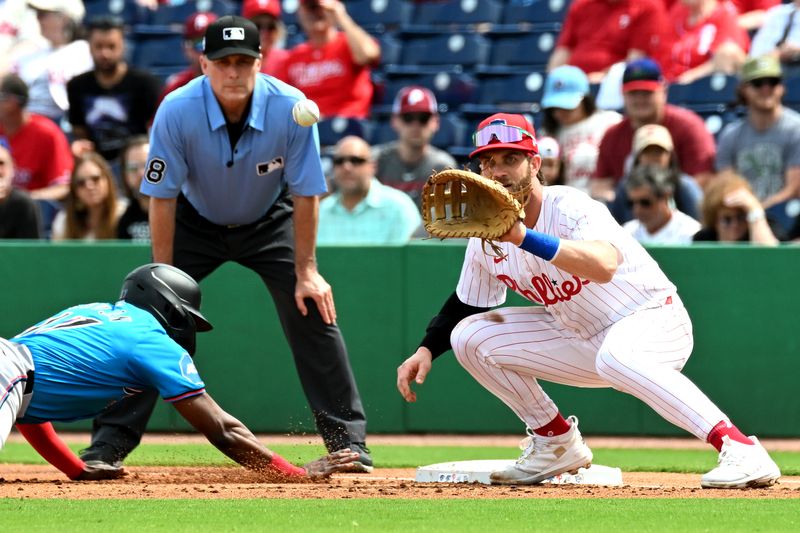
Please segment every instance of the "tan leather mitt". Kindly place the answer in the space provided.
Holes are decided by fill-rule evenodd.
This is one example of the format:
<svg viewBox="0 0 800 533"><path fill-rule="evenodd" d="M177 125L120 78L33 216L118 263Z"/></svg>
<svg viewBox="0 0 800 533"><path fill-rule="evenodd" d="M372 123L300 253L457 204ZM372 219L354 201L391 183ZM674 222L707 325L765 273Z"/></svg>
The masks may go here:
<svg viewBox="0 0 800 533"><path fill-rule="evenodd" d="M497 239L509 231L517 221L524 218L525 214L522 206L503 185L498 182L466 170L447 169L432 174L423 187L422 196L422 213L425 229L433 236L441 238L463 238L476 237L488 240Z"/></svg>

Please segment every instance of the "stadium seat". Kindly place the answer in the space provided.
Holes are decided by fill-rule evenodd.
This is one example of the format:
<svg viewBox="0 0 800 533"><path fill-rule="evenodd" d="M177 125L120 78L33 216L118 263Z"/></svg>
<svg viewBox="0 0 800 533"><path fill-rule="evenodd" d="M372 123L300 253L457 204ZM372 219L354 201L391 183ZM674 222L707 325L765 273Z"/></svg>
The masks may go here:
<svg viewBox="0 0 800 533"><path fill-rule="evenodd" d="M84 4L86 12L85 19L88 22L95 18L105 16L113 16L121 18L127 25L131 25L149 22L151 12L146 8L138 5L135 0L86 0Z"/></svg>
<svg viewBox="0 0 800 533"><path fill-rule="evenodd" d="M440 127L431 140L431 144L442 149L446 149L451 146L462 144L468 128L466 122L455 112L440 114Z"/></svg>
<svg viewBox="0 0 800 533"><path fill-rule="evenodd" d="M550 29L559 29L565 17L570 5L570 0L510 0L505 6L501 20L502 24L507 25L529 24L536 26L548 27Z"/></svg>
<svg viewBox="0 0 800 533"><path fill-rule="evenodd" d="M800 199L792 199L773 205L766 209L767 218L777 224L784 234L788 234L792 229L800 212Z"/></svg>
<svg viewBox="0 0 800 533"><path fill-rule="evenodd" d="M297 19L297 11L299 6L300 0L282 0L281 20L285 25L299 28L299 23Z"/></svg>
<svg viewBox="0 0 800 533"><path fill-rule="evenodd" d="M181 33L168 32L162 33L142 33L136 32L134 36L133 64L138 68L147 69L162 67L183 67L189 63L183 53L183 37Z"/></svg>
<svg viewBox="0 0 800 533"><path fill-rule="evenodd" d="M669 86L668 95L668 101L673 104L686 106L727 104L736 101L736 91L740 80L735 76L716 73L687 84L673 84Z"/></svg>
<svg viewBox="0 0 800 533"><path fill-rule="evenodd" d="M478 103L489 105L531 104L538 106L542 96L545 74L538 72L527 74L497 75L482 77L478 93Z"/></svg>
<svg viewBox="0 0 800 533"><path fill-rule="evenodd" d="M348 135L355 135L365 139L369 139L371 132L371 125L368 120L364 120L342 117L332 117L318 122L319 139L321 147L331 146L336 144L342 138Z"/></svg>
<svg viewBox="0 0 800 533"><path fill-rule="evenodd" d="M413 4L405 0L355 0L346 2L347 12L361 27L370 32L381 32L387 29L397 29L404 25L408 24L413 8Z"/></svg>
<svg viewBox="0 0 800 533"><path fill-rule="evenodd" d="M420 2L415 4L411 22L411 27L431 27L456 25L460 27L464 27L487 23L495 24L500 22L503 11L503 3L497 0L448 0L441 2Z"/></svg>
<svg viewBox="0 0 800 533"><path fill-rule="evenodd" d="M489 56L490 44L484 37L471 33L452 33L443 35L404 38L404 44L401 56L401 63L407 66L458 65L464 68L470 68L477 64L486 63Z"/></svg>
<svg viewBox="0 0 800 533"><path fill-rule="evenodd" d="M785 92L783 100L784 104L796 109L800 106L800 76L792 76L784 78Z"/></svg>
<svg viewBox="0 0 800 533"><path fill-rule="evenodd" d="M398 91L403 87L410 85L420 85L428 88L433 91L437 99L441 112L463 104L476 101L477 82L473 76L463 73L445 71L431 74L387 76L382 88L382 98L377 104L391 105Z"/></svg>
<svg viewBox="0 0 800 533"><path fill-rule="evenodd" d="M533 32L491 35L491 50L488 63L476 66L476 73L503 73L530 72L534 70L544 70L557 40L557 33L550 31Z"/></svg>
<svg viewBox="0 0 800 533"><path fill-rule="evenodd" d="M402 44L392 32L380 32L372 35L379 41L381 49L381 64L385 65L392 64L396 64L400 61L402 50Z"/></svg>
<svg viewBox="0 0 800 533"><path fill-rule="evenodd" d="M240 7L236 4L227 0L190 0L185 2L162 5L153 13L150 20L151 24L160 25L183 25L187 18L195 12L213 12L219 16L230 15L238 15L240 12Z"/></svg>

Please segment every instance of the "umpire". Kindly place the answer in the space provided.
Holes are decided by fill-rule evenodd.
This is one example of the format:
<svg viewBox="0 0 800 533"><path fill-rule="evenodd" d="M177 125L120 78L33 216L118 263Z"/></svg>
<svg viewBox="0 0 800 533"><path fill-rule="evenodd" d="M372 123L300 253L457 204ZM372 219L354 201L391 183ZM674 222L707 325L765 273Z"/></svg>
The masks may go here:
<svg viewBox="0 0 800 533"><path fill-rule="evenodd" d="M331 288L317 270L315 251L319 195L327 191L320 161L317 129L300 127L292 119L292 106L304 96L299 90L260 73L261 61L259 29L246 18L225 15L207 27L201 64L204 75L169 95L158 109L151 133L150 157L140 191L151 197L149 214L154 262L173 264L200 281L226 261L234 261L257 272L272 295L316 424L328 450L333 451L348 447L360 453L360 470L369 472L373 464L365 444L366 420L341 334L335 323L336 315ZM84 460L118 464L138 445L158 395L147 391L127 399L95 418L91 446L80 455Z"/></svg>

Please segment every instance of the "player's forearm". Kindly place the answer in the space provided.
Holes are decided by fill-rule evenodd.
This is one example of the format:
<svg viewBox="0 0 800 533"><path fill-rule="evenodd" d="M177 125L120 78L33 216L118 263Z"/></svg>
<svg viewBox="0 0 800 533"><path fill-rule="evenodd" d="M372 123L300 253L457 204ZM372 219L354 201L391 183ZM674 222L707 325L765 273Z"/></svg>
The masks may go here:
<svg viewBox="0 0 800 533"><path fill-rule="evenodd" d="M295 240L295 269L298 277L304 277L310 272L314 272L318 269L315 256L319 201L317 196L293 196L294 210L293 216Z"/></svg>
<svg viewBox="0 0 800 533"><path fill-rule="evenodd" d="M459 322L468 316L487 311L490 309L471 306L460 301L455 290L442 307L440 311L430 322L426 330L426 334L420 343L420 347L424 347L430 351L433 360L451 348L450 336L452 331Z"/></svg>
<svg viewBox="0 0 800 533"><path fill-rule="evenodd" d="M151 241L153 261L161 263L172 264L173 260L173 250L175 227L176 199L167 199L150 197L149 219L151 234Z"/></svg>
<svg viewBox="0 0 800 533"><path fill-rule="evenodd" d="M619 253L615 247L606 241L578 241L562 240L556 257L552 260L552 264L561 270L584 279L599 283L606 283L612 280L620 261Z"/></svg>
<svg viewBox="0 0 800 533"><path fill-rule="evenodd" d="M49 463L60 470L71 479L76 480L83 473L85 465L66 445L56 433L51 422L39 424L17 424L16 427L33 448Z"/></svg>

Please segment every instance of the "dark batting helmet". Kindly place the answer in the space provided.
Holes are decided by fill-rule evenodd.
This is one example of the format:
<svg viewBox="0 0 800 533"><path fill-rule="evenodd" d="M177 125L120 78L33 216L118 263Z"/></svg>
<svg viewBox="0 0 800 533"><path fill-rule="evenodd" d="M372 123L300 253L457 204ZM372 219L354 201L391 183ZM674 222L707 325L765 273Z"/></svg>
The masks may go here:
<svg viewBox="0 0 800 533"><path fill-rule="evenodd" d="M179 269L167 264L151 263L139 267L128 274L123 283L120 298L125 301L151 313L165 329L168 335L191 354L195 351L196 331L210 331L213 327L200 312L201 294L200 287L193 278Z"/></svg>

